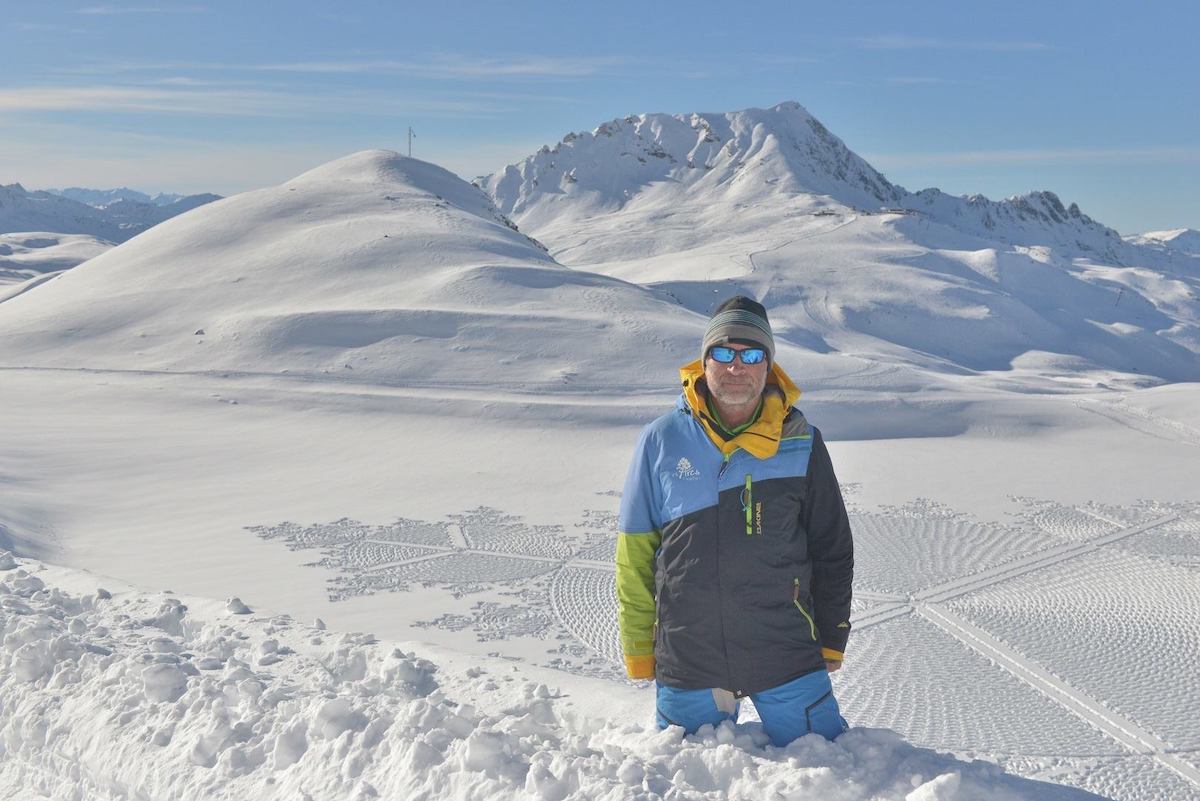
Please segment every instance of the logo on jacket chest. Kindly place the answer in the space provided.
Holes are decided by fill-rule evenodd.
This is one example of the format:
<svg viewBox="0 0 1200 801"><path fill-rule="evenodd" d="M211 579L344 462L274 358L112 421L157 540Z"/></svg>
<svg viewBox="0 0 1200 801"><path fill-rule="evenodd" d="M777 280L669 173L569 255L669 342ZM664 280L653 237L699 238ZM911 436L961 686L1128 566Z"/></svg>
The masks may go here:
<svg viewBox="0 0 1200 801"><path fill-rule="evenodd" d="M701 477L700 471L694 467L690 461L685 457L679 459L675 470L675 474L677 478L685 480L695 480Z"/></svg>

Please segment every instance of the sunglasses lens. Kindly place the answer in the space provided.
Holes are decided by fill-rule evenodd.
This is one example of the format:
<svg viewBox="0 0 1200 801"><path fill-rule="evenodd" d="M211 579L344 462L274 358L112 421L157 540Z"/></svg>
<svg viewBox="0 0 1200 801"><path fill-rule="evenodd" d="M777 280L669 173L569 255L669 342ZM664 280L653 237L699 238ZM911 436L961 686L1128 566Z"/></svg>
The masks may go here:
<svg viewBox="0 0 1200 801"><path fill-rule="evenodd" d="M715 346L710 349L709 354L712 359L720 363L727 364L733 362L736 356L736 351L727 347Z"/></svg>
<svg viewBox="0 0 1200 801"><path fill-rule="evenodd" d="M740 356L743 364L750 365L761 363L765 357L765 350L757 348L751 348L740 351Z"/></svg>

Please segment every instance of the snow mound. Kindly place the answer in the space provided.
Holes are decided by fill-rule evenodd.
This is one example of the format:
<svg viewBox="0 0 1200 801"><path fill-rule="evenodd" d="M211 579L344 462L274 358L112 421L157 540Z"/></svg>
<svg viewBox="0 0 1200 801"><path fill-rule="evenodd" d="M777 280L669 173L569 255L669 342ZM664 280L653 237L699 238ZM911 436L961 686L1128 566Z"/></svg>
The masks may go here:
<svg viewBox="0 0 1200 801"><path fill-rule="evenodd" d="M599 377L611 368L610 352L634 353L645 381L663 385L700 338L704 322L651 291L612 278L565 269L506 219L483 193L442 168L385 151L364 151L316 168L283 185L220 200L172 220L68 273L0 304L0 363L56 367L206 372L288 373L376 383L491 386L495 364L513 365L514 384L568 388L579 375Z"/></svg>
<svg viewBox="0 0 1200 801"><path fill-rule="evenodd" d="M289 616L225 619L214 602L197 602L195 612L179 600L126 591L108 598L67 588L87 583L83 575L31 564L0 576L0 770L0 789L59 798L101 797L117 788L126 797L205 799L217 791L231 797L265 799L323 798L570 799L600 798L701 799L821 798L827 801L1081 799L1095 796L1009 776L987 762L968 763L909 745L887 730L852 729L833 744L813 735L780 749L770 747L758 724L725 725L684 738L677 727L660 733L637 724L598 720L575 713L569 697L520 678L503 662L454 674L415 654L364 635L328 633L297 624ZM180 625L163 628L164 615Z"/></svg>

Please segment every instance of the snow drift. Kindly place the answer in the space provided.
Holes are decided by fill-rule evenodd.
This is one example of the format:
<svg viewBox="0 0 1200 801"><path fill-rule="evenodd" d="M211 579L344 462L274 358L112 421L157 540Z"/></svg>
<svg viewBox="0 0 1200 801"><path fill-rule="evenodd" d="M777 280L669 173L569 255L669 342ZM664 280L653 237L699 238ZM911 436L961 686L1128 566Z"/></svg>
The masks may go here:
<svg viewBox="0 0 1200 801"><path fill-rule="evenodd" d="M333 798L549 799L706 799L819 798L825 801L1011 801L1028 798L1084 801L1091 794L1009 776L988 762L964 762L907 744L887 730L853 729L831 744L813 734L780 749L769 746L759 724L708 726L693 737L631 724L619 725L580 713L570 696L527 679L503 660L487 660L465 671L447 670L417 654L365 634L334 634L281 615L255 617L240 601L223 604L126 591L86 588L88 577L0 554L0 785L54 799L129 798L209 799L215 795L260 799Z"/></svg>

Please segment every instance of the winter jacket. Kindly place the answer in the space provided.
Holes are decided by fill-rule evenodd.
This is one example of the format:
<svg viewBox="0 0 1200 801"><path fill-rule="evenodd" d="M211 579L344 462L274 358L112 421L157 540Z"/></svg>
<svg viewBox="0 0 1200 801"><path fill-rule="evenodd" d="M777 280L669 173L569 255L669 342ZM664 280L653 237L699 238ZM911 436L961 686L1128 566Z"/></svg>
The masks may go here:
<svg viewBox="0 0 1200 801"><path fill-rule="evenodd" d="M841 659L848 638L853 560L852 536L840 491L822 436L793 405L800 392L777 364L771 367L759 416L752 425L734 436L723 430L709 412L702 365L699 359L681 369L684 390L675 410L646 425L638 442L622 496L616 564L621 639L628 675L683 689L724 688L741 695L762 691L823 667L826 659Z"/></svg>

